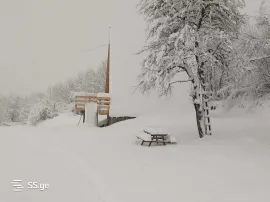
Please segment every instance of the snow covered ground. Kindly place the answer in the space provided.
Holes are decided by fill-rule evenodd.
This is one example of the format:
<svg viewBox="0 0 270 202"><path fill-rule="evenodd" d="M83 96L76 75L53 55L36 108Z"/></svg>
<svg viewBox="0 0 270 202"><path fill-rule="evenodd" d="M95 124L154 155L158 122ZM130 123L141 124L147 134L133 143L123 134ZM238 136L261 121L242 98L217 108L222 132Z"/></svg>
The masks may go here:
<svg viewBox="0 0 270 202"><path fill-rule="evenodd" d="M221 115L217 112L213 114L213 136L202 139L198 138L193 111L189 113L177 114L164 114L139 117L135 119L118 123L106 128L97 128L84 125L77 126L80 117L69 113L64 113L54 119L46 121L36 127L22 126L0 127L0 157L1 161L0 176L0 202L27 202L31 201L40 202L75 202L153 202L177 202L181 201L188 202L270 202L270 196L270 113L262 113L255 115L239 115L231 114ZM178 144L162 146L141 146L135 137L144 127L157 126L162 127L176 137ZM43 191L27 188L27 182L49 183L49 188ZM22 192L14 192L11 182L13 180L21 180L24 187Z"/></svg>

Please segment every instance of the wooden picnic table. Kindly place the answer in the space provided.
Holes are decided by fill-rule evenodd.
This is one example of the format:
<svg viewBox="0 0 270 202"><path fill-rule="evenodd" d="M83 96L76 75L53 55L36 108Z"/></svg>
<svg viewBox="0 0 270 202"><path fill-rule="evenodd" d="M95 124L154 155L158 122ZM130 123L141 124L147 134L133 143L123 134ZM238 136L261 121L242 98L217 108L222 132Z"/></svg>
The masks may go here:
<svg viewBox="0 0 270 202"><path fill-rule="evenodd" d="M144 131L145 133L151 135L151 141L147 141L143 140L142 141L141 145L143 145L144 142L149 142L149 147L151 146L152 142L161 143L165 145L166 145L166 141L165 141L168 136L168 134L161 134L155 133L151 133L145 130Z"/></svg>

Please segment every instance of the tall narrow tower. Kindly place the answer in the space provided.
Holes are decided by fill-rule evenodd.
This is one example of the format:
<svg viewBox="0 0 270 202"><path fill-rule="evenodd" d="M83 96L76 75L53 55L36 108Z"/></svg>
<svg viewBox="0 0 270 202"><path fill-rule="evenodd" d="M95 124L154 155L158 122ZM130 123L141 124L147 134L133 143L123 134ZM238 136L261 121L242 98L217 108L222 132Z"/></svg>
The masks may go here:
<svg viewBox="0 0 270 202"><path fill-rule="evenodd" d="M107 63L106 74L106 78L105 89L105 93L109 93L110 89L110 85L109 87L110 83L110 26L109 28L109 37L108 52Z"/></svg>

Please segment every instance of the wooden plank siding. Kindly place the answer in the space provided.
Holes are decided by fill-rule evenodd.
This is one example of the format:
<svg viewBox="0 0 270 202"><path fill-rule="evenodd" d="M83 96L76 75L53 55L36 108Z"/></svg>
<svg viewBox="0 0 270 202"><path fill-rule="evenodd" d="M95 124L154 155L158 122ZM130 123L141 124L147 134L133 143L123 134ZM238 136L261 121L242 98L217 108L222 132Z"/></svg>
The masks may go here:
<svg viewBox="0 0 270 202"><path fill-rule="evenodd" d="M82 112L85 111L85 104L88 103L97 103L97 113L100 115L109 115L110 107L110 100L112 100L108 97L104 97L88 96L76 96L75 99L75 106L74 110Z"/></svg>
<svg viewBox="0 0 270 202"><path fill-rule="evenodd" d="M110 101L111 101L110 97L97 97L97 103L98 107L97 110L99 115L109 115L110 107Z"/></svg>

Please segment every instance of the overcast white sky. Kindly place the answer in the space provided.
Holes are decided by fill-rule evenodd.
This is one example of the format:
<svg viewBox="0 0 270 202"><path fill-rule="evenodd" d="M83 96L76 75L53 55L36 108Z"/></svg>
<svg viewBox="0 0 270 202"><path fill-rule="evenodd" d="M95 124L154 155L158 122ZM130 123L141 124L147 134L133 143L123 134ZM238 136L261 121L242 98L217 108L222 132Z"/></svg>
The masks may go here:
<svg viewBox="0 0 270 202"><path fill-rule="evenodd" d="M83 50L101 45L107 43L108 39L108 25L112 26L112 33L111 37L112 43L112 92L116 94L124 93L129 94L136 83L136 77L140 69L140 64L141 58L133 55L143 46L145 38L144 31L144 23L141 16L138 15L136 8L137 0L0 0L0 24L1 28L0 35L0 94L7 94L13 93L20 94L28 94L32 92L44 91L50 85L60 81L63 81L81 71L91 67L96 68L101 61L107 57L107 48L102 48L97 51L87 52L80 52ZM260 4L261 0L247 0L247 12L252 13L256 12Z"/></svg>

